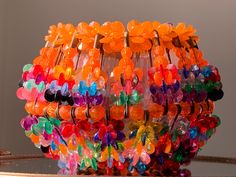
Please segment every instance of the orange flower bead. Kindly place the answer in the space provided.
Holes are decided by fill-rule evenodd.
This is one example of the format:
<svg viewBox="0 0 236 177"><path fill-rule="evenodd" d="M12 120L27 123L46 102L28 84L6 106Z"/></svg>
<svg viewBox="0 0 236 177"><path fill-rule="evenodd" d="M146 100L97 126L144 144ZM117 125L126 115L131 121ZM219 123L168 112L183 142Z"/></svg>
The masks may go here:
<svg viewBox="0 0 236 177"><path fill-rule="evenodd" d="M62 119L67 120L71 119L71 106L67 105L68 106L61 106L59 109L59 114Z"/></svg>
<svg viewBox="0 0 236 177"><path fill-rule="evenodd" d="M181 113L179 113L183 116L188 116L191 112L191 107L190 103L185 102L181 102L183 103L180 103L181 107Z"/></svg>
<svg viewBox="0 0 236 177"><path fill-rule="evenodd" d="M131 58L132 56L132 52L130 48L128 47L126 47L122 49L121 52L121 56L124 58Z"/></svg>
<svg viewBox="0 0 236 177"><path fill-rule="evenodd" d="M28 101L25 105L25 109L28 114L34 114L34 108L33 110L34 105L34 102L30 102Z"/></svg>
<svg viewBox="0 0 236 177"><path fill-rule="evenodd" d="M105 108L103 106L99 105L95 106L93 106L89 111L89 113L91 117L92 120L96 122L99 121L105 117Z"/></svg>
<svg viewBox="0 0 236 177"><path fill-rule="evenodd" d="M161 118L164 112L164 107L161 105L155 103L151 103L153 104L150 104L149 109L150 114L150 118L154 119L152 118L159 118L157 119Z"/></svg>
<svg viewBox="0 0 236 177"><path fill-rule="evenodd" d="M75 112L75 118L81 120L86 120L87 119L86 114L86 107L84 106L80 107L76 107Z"/></svg>
<svg viewBox="0 0 236 177"><path fill-rule="evenodd" d="M56 112L58 105L58 103L52 102L51 104L50 102L46 109L46 111L49 116L49 117L56 118Z"/></svg>
<svg viewBox="0 0 236 177"><path fill-rule="evenodd" d="M132 119L137 121L145 119L144 118L144 113L143 106L138 104L136 105L130 106L129 111L129 117Z"/></svg>
<svg viewBox="0 0 236 177"><path fill-rule="evenodd" d="M110 110L110 115L111 119L120 120L124 119L124 110L125 112L124 106L112 106Z"/></svg>
<svg viewBox="0 0 236 177"><path fill-rule="evenodd" d="M48 103L47 105L47 102L37 102L34 106L34 110L35 114L40 116L44 114L44 108L47 107Z"/></svg>

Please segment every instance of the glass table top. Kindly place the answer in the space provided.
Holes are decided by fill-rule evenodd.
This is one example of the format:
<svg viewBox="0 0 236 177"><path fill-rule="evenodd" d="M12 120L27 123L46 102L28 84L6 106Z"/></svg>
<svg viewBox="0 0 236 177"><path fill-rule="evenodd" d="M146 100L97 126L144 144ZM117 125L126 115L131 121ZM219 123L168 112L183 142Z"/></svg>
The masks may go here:
<svg viewBox="0 0 236 177"><path fill-rule="evenodd" d="M32 159L18 159L12 160L0 159L0 176L4 176L8 175L13 176L34 176L37 174L41 174L38 176L43 176L47 174L50 176L54 174L58 174L59 169L57 166L57 161L49 159L43 158L36 158ZM194 176L236 176L236 164L230 163L224 163L204 161L198 161L194 160L190 165L186 167L182 167L182 168L186 168L190 170L193 177ZM13 174L13 173L17 173L18 174Z"/></svg>

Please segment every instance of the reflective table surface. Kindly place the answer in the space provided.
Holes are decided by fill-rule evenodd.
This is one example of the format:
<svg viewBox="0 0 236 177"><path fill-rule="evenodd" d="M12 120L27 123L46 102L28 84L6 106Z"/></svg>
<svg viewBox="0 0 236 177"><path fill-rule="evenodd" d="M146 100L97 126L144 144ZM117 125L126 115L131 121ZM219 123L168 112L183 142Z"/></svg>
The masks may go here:
<svg viewBox="0 0 236 177"><path fill-rule="evenodd" d="M57 161L52 160L44 158L40 155L32 156L31 157L27 156L10 156L10 158L4 158L0 157L0 176L53 176L58 173L59 169L57 166ZM190 165L186 167L181 168L188 168L191 172L192 176L236 176L236 166L235 159L210 157L197 157L197 159L193 161Z"/></svg>

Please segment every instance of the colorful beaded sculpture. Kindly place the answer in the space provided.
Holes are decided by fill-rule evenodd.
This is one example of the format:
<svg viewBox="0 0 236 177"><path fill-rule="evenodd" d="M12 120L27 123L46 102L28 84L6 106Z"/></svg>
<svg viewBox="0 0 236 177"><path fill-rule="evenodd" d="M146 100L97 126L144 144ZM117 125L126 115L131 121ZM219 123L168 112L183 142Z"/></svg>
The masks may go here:
<svg viewBox="0 0 236 177"><path fill-rule="evenodd" d="M148 22L138 22L134 20L128 23L126 30L121 22L107 22L101 25L95 21L89 24L82 22L76 27L70 24L61 24L50 26L49 33L46 37L46 45L40 50L40 55L33 60L33 64L28 64L23 67L23 72L17 93L18 98L26 101L25 108L28 115L21 120L21 125L24 129L26 136L30 138L36 147L40 148L46 157L58 160L58 165L61 169L59 173L70 174L95 174L118 175L167 175L190 174L185 170L179 170L180 166L189 164L213 133L220 122L218 116L212 114L215 102L223 97L222 86L218 69L214 66L208 64L198 47L197 43L199 39L193 27L180 23L176 26L170 23Z"/></svg>

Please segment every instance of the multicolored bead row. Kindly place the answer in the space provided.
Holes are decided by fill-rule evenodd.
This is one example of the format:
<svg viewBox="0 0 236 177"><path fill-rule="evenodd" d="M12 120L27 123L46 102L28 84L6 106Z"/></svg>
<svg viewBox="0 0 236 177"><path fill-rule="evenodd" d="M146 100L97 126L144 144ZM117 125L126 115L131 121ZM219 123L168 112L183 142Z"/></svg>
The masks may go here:
<svg viewBox="0 0 236 177"><path fill-rule="evenodd" d="M214 102L223 97L222 85L218 69L207 62L197 44L199 39L191 25L186 27L182 22L175 26L170 23L148 22L140 22L133 20L127 24L127 32L121 22L107 22L101 25L95 21L89 24L82 22L76 27L71 24L61 24L50 26L49 33L45 38L47 44L40 50L40 55L33 60L33 64L28 64L23 67L23 72L17 93L18 98L26 100L25 109L29 115L21 120L21 125L25 130L26 135L31 139L35 146L41 149L45 156L58 160L58 164L61 169L60 173L69 174L82 174L151 175L190 175L189 170L180 170L180 165L189 163L215 131L216 127L220 124L220 120L216 115L212 115L214 108Z"/></svg>

